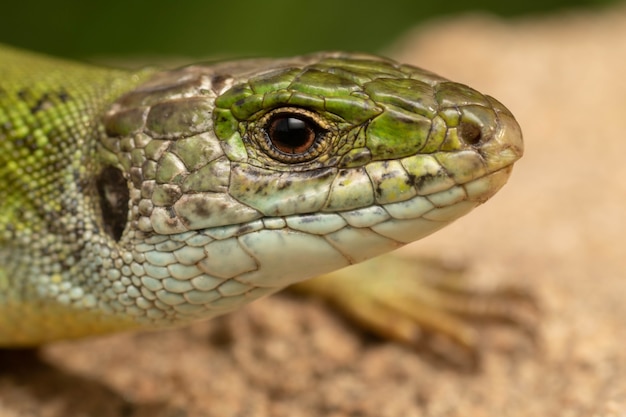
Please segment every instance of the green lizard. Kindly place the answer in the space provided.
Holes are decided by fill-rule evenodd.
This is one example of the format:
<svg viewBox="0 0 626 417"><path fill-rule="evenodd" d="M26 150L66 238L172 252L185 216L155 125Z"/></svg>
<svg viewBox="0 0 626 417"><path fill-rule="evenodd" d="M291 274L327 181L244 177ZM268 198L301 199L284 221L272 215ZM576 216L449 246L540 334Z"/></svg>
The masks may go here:
<svg viewBox="0 0 626 417"><path fill-rule="evenodd" d="M399 338L421 321L413 306L422 293L405 279L412 273L376 272L373 286L347 280L341 292L328 283L335 271L392 250L434 232L487 200L506 182L523 149L520 128L509 111L491 97L418 68L369 55L323 53L287 59L259 59L195 65L172 70L122 71L74 63L0 46L0 346L31 346L55 340L122 330L161 328L222 314L290 285L325 273L320 289L350 307L356 316L382 330L388 324ZM453 336L456 328L444 311L434 319L427 314L424 323L439 324ZM368 290L381 300L353 304Z"/></svg>

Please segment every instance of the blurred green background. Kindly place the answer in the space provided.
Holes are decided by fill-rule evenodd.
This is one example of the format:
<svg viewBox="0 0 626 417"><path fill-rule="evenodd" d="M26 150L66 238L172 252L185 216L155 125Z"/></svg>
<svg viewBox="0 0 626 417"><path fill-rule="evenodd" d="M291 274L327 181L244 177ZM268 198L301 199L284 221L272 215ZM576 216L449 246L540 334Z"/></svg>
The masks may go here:
<svg viewBox="0 0 626 417"><path fill-rule="evenodd" d="M304 1L270 0L263 1L247 0L216 1L206 0L153 0L149 2L126 0L111 0L104 2L84 0L12 1L2 4L0 31L0 42L61 56L82 58L96 56L183 56L188 57L282 55L298 54L318 50L338 49L377 52L417 23L434 17L473 11L483 11L503 16L542 13L577 7L600 7L612 0L517 0L506 2L495 0L470 1L464 0L431 1L423 2L412 0L363 0L357 1L323 0Z"/></svg>

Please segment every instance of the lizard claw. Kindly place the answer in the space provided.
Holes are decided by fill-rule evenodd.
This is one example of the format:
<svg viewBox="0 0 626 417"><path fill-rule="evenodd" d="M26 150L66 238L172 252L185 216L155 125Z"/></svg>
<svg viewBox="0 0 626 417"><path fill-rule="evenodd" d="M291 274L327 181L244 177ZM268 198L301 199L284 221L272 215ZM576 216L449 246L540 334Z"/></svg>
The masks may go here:
<svg viewBox="0 0 626 417"><path fill-rule="evenodd" d="M480 364L483 340L478 324L482 322L504 322L517 328L535 344L539 308L533 295L522 288L511 286L482 291L471 290L463 278L465 268L446 264L440 261L428 259L410 260L395 256L386 256L297 284L295 289L300 292L314 293L328 300L350 318L377 335L426 350L431 353L458 367L476 369Z"/></svg>

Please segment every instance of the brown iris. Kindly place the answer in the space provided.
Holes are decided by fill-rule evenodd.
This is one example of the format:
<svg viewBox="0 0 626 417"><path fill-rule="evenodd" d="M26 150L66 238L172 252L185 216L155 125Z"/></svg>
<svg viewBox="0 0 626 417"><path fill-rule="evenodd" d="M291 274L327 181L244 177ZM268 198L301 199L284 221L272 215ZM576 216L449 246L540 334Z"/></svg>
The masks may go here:
<svg viewBox="0 0 626 417"><path fill-rule="evenodd" d="M274 117L269 121L267 131L268 137L271 142L278 150L287 154L302 154L308 151L315 142L317 134L316 129L317 125L301 115L296 115L282 114Z"/></svg>
<svg viewBox="0 0 626 417"><path fill-rule="evenodd" d="M320 125L319 116L309 110L297 108L285 108L274 110L261 119L259 124L264 139L260 143L269 156L277 160L287 163L297 163L309 161L320 155L324 148L325 137L329 131Z"/></svg>

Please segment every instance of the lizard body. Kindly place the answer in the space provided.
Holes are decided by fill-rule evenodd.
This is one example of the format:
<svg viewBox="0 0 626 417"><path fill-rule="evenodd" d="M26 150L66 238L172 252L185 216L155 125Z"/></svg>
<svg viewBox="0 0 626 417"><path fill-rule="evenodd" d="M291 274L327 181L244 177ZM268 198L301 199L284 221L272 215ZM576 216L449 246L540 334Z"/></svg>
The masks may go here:
<svg viewBox="0 0 626 417"><path fill-rule="evenodd" d="M369 259L432 233L486 201L506 182L514 162L522 155L521 132L511 113L493 98L423 70L374 56L339 53L323 53L287 59L258 59L194 65L172 70L123 71L67 62L2 46L0 50L0 346L23 346L126 329L166 327L230 312L253 300L295 283Z"/></svg>

